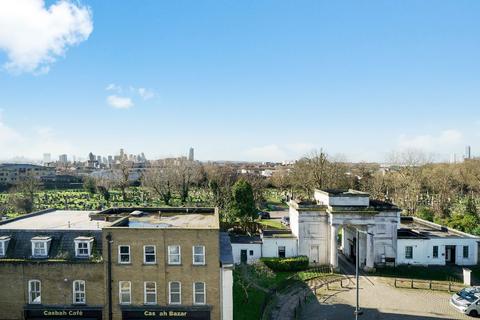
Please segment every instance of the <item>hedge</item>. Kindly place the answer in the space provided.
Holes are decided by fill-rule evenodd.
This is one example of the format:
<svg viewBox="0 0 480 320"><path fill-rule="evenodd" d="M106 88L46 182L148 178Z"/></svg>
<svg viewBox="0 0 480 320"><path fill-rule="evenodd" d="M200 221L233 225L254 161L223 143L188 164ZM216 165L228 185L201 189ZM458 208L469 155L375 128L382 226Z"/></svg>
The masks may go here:
<svg viewBox="0 0 480 320"><path fill-rule="evenodd" d="M271 257L273 258L265 257L260 259L263 263L271 269L275 271L299 271L306 270L309 264L309 260L307 256L296 256L298 257L283 258Z"/></svg>

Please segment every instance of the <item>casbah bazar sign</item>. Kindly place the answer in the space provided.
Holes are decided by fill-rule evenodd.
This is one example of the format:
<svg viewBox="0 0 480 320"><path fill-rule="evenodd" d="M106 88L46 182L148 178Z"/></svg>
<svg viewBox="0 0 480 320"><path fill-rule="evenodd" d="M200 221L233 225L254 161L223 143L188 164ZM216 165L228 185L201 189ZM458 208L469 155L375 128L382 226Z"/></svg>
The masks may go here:
<svg viewBox="0 0 480 320"><path fill-rule="evenodd" d="M177 309L137 309L135 310L124 310L122 313L123 319L146 319L177 320L210 320L210 310L199 310Z"/></svg>
<svg viewBox="0 0 480 320"><path fill-rule="evenodd" d="M32 318L70 318L74 319L81 318L85 318L96 319L94 318L102 319L102 313L101 309L80 309L58 308L50 308L46 309L30 309L25 310L25 319Z"/></svg>

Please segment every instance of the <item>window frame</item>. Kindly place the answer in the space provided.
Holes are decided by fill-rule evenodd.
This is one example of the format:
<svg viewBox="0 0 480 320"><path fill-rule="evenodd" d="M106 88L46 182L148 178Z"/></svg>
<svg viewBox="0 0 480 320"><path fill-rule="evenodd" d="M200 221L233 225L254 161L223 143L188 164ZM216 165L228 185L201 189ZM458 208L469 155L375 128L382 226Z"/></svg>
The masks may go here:
<svg viewBox="0 0 480 320"><path fill-rule="evenodd" d="M157 295L157 283L154 281L144 281L144 305L156 305L158 304ZM154 285L154 292L155 302L147 302L147 284L151 284L152 282ZM148 294L152 294L151 292Z"/></svg>
<svg viewBox="0 0 480 320"><path fill-rule="evenodd" d="M118 255L117 262L120 264L131 264L132 261L131 256L131 249L130 245L118 245ZM128 261L122 261L121 256L122 256L121 249L123 247L128 247ZM125 255L125 253L122 254Z"/></svg>
<svg viewBox="0 0 480 320"><path fill-rule="evenodd" d="M41 281L37 279L32 279L28 281L28 303L31 304L42 304L41 289ZM37 302L33 302L37 299L32 300L32 291L33 293L32 286L31 288L32 283L38 283L38 292L36 291L38 294L39 301Z"/></svg>
<svg viewBox="0 0 480 320"><path fill-rule="evenodd" d="M7 254L8 245L10 240L10 236L1 236L0 239L0 245L1 249L0 253L0 257L5 257Z"/></svg>
<svg viewBox="0 0 480 320"><path fill-rule="evenodd" d="M192 246L192 259L193 265L205 265L206 263L206 249L204 245L196 245ZM195 248L202 248L203 250L202 254L196 254L195 252ZM200 256L204 259L203 260L202 262L196 262L195 259L196 256Z"/></svg>
<svg viewBox="0 0 480 320"><path fill-rule="evenodd" d="M143 263L146 264L155 264L157 263L156 254L156 245L144 245L143 248ZM146 256L147 258L146 248L148 247L153 247L153 255L154 261L152 262L147 262ZM148 255L152 255L150 252Z"/></svg>
<svg viewBox="0 0 480 320"><path fill-rule="evenodd" d="M413 258L413 246L405 246L405 259L410 260L414 259ZM409 249L410 249L410 255L407 254Z"/></svg>
<svg viewBox="0 0 480 320"><path fill-rule="evenodd" d="M122 305L131 305L132 301L132 288L131 281L120 281L118 282L119 290L119 304ZM129 301L127 302L122 302L122 283L127 283L128 285L128 293Z"/></svg>
<svg viewBox="0 0 480 320"><path fill-rule="evenodd" d="M181 246L179 245L170 245L167 247L168 265L181 265ZM178 254L172 254L170 252L170 248L174 248L172 247L178 247ZM178 262L172 262L171 260L171 256L176 256L178 255Z"/></svg>
<svg viewBox="0 0 480 320"><path fill-rule="evenodd" d="M48 240L31 240L32 248L32 257L41 258L49 257L48 256ZM35 254L35 249L36 244L41 244L43 247L44 252L45 250L45 254Z"/></svg>
<svg viewBox="0 0 480 320"><path fill-rule="evenodd" d="M72 298L73 302L71 302L75 305L85 305L86 303L86 281L84 280L74 280L72 284ZM79 292L81 295L82 291L77 291L75 285L77 284L75 283L83 284L83 302L77 302L76 300L76 296Z"/></svg>
<svg viewBox="0 0 480 320"><path fill-rule="evenodd" d="M463 245L462 253L463 255L463 259L468 259L470 255L470 253L469 246L467 245Z"/></svg>
<svg viewBox="0 0 480 320"><path fill-rule="evenodd" d="M91 257L92 253L92 244L93 240L75 240L75 256L79 258L86 258ZM80 250L85 250L85 248L79 248L80 243L81 244L86 244L87 246L87 254L80 254Z"/></svg>
<svg viewBox="0 0 480 320"><path fill-rule="evenodd" d="M206 299L206 283L201 281L198 281L193 283L193 304L196 305L206 305L207 300ZM203 293L203 299L204 301L200 303L198 302L197 301L197 296L196 298L197 293L196 288L196 284L201 284L199 283L203 284L203 290L202 295Z"/></svg>
<svg viewBox="0 0 480 320"><path fill-rule="evenodd" d="M279 258L286 258L286 246L278 246L277 249L277 254ZM283 256L281 256L280 252L281 252L280 248L283 248Z"/></svg>
<svg viewBox="0 0 480 320"><path fill-rule="evenodd" d="M168 298L169 304L170 305L181 305L182 303L182 298L181 291L182 293L181 282L179 281L170 281L168 286L169 292ZM173 293L175 294L178 294L179 298L179 302L172 302L172 284L174 283L178 283L179 287L179 288L178 292Z"/></svg>
<svg viewBox="0 0 480 320"><path fill-rule="evenodd" d="M439 246L435 245L434 244L432 251L432 258L438 258L439 250Z"/></svg>

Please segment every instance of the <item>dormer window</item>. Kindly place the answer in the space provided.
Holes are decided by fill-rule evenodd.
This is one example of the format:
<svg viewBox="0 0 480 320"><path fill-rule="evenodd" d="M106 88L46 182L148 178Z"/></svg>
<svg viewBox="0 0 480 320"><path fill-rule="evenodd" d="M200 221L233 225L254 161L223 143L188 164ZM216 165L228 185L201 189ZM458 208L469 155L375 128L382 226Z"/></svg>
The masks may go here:
<svg viewBox="0 0 480 320"><path fill-rule="evenodd" d="M92 246L94 239L93 237L78 237L74 239L75 243L75 253L76 257L83 258L87 258L91 256L92 248Z"/></svg>
<svg viewBox="0 0 480 320"><path fill-rule="evenodd" d="M8 244L10 240L10 237L8 236L0 236L0 257L2 257L6 256L7 248L8 248Z"/></svg>
<svg viewBox="0 0 480 320"><path fill-rule="evenodd" d="M32 247L32 256L35 257L43 258L44 257L48 257L49 247L50 247L51 239L50 237L42 236L38 236L31 239Z"/></svg>

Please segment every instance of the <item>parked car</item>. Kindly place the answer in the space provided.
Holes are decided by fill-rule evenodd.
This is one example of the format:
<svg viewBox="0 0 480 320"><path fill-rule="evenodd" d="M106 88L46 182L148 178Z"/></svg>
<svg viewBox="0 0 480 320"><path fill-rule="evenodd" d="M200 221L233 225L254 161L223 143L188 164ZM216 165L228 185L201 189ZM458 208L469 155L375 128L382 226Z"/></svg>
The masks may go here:
<svg viewBox="0 0 480 320"><path fill-rule="evenodd" d="M480 286L476 286L478 287L473 287L465 288L458 292L453 295L450 300L450 304L458 311L473 317L476 317L480 315Z"/></svg>
<svg viewBox="0 0 480 320"><path fill-rule="evenodd" d="M262 219L270 219L270 213L265 211L259 211L258 214L259 218Z"/></svg>
<svg viewBox="0 0 480 320"><path fill-rule="evenodd" d="M288 216L285 216L281 218L281 223L286 226L289 226L290 224L290 220Z"/></svg>

